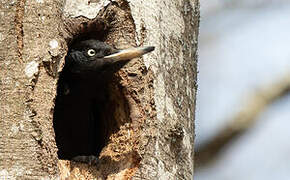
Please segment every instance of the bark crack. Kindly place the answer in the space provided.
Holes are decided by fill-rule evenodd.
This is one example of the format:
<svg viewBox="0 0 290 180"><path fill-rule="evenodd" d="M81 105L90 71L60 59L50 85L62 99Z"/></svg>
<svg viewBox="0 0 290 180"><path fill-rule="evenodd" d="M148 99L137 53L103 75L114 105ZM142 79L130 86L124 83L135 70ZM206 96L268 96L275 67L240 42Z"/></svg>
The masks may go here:
<svg viewBox="0 0 290 180"><path fill-rule="evenodd" d="M22 58L23 50L23 35L23 23L25 6L26 0L18 0L17 2L16 9L16 13L14 23L15 21L15 28L17 41L17 45L18 51L17 49L18 58L19 62L23 63L23 56Z"/></svg>

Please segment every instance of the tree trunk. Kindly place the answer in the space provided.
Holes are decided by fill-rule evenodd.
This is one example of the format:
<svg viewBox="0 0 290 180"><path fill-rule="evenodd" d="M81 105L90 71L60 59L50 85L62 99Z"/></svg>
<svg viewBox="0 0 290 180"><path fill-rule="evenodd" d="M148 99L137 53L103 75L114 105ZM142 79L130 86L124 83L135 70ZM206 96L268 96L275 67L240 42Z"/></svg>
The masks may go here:
<svg viewBox="0 0 290 180"><path fill-rule="evenodd" d="M162 1L112 0L92 0L88 1L76 0L66 0L66 2L55 0L1 0L0 5L0 85L1 89L0 114L0 179L109 179L193 179L194 145L194 128L197 62L197 40L199 24L199 0ZM64 65L64 59L69 45L72 40L83 36L95 38L106 42L118 48L124 48L132 46L152 45L156 47L155 51L141 58L134 59L117 72L111 85L111 101L107 103L111 107L106 118L109 123L108 130L110 134L106 145L101 152L98 163L93 165L58 159L53 126L53 114L58 77Z"/></svg>

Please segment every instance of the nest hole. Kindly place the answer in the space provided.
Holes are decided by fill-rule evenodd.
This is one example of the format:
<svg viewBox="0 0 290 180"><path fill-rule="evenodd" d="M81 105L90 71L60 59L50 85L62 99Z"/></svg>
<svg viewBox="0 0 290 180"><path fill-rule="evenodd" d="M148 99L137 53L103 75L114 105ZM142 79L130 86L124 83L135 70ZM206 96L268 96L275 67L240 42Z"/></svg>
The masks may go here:
<svg viewBox="0 0 290 180"><path fill-rule="evenodd" d="M57 87L57 94L55 104L53 119L53 125L54 127L56 144L58 149L58 158L64 160L76 160L73 158L80 156L85 156L94 155L98 158L104 147L108 144L110 136L118 131L123 124L130 121L129 114L129 105L124 93L124 88L120 83L120 77L118 73L114 73L113 78L104 86L106 94L104 94L106 101L98 102L94 104L84 104L80 107L76 104L84 103L81 99L81 97L71 97L67 96L68 90L63 75L62 71L59 76ZM73 25L79 27L70 29L76 29L75 32L69 32L73 36L66 39L68 47L68 53L71 46L83 40L94 39L106 42L110 29L105 25L104 21L97 21L95 20L91 22L82 22ZM97 146L94 153L90 152L85 152L86 147L90 147L93 138L96 142L92 146ZM87 118L89 117L88 113L93 113L96 117L94 122L87 122ZM85 86L81 88L90 88L90 86ZM112 43L108 42L106 43L110 44Z"/></svg>

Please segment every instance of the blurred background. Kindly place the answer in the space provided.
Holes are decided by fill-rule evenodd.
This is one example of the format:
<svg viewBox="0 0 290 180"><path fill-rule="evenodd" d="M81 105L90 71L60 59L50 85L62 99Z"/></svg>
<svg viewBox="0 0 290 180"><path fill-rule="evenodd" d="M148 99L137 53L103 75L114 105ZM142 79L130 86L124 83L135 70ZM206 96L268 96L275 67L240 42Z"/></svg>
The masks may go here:
<svg viewBox="0 0 290 180"><path fill-rule="evenodd" d="M196 117L196 140L195 147L196 151L195 180L266 180L271 179L290 180L290 44L290 0L200 0L201 6L201 15L199 43L199 64L197 106Z"/></svg>

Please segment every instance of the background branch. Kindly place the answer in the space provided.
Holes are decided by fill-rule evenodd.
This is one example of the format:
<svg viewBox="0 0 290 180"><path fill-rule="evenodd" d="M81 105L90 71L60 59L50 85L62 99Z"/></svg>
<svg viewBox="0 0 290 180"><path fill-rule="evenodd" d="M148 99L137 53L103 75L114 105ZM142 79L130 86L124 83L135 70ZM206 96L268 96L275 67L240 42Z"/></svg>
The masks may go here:
<svg viewBox="0 0 290 180"><path fill-rule="evenodd" d="M237 114L233 116L232 121L231 119L226 127L222 130L214 137L206 143L202 145L196 149L195 160L197 167L201 167L206 165L214 161L218 156L223 148L232 141L244 133L255 124L258 119L258 115L273 102L278 99L288 94L290 90L290 75L288 72L284 77L267 87L251 96L247 102Z"/></svg>

